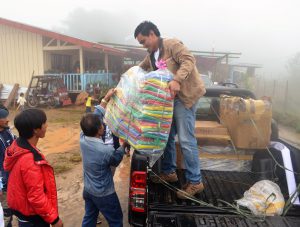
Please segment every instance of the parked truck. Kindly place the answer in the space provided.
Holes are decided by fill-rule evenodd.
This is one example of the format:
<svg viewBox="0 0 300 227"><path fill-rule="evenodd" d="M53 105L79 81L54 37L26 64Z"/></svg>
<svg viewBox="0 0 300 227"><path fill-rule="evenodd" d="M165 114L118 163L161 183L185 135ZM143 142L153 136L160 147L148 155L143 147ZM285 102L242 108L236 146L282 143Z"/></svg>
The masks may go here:
<svg viewBox="0 0 300 227"><path fill-rule="evenodd" d="M71 100L69 96L65 85L60 77L47 75L38 75L32 77L26 93L26 97L29 107L36 107L40 105L47 105L50 107L71 105Z"/></svg>
<svg viewBox="0 0 300 227"><path fill-rule="evenodd" d="M254 226L262 226L295 227L300 226L300 205L296 203L292 205L284 216L279 216L267 217L262 221L257 221L251 220L242 215L235 214L223 201L232 204L238 199L242 198L245 191L247 190L256 182L263 179L268 179L278 184L283 194L286 202L290 198L289 187L292 186L287 183L286 170L277 164L284 165L282 153L273 147L268 150L252 150L252 157L249 161L250 171L233 168L238 164L238 160L230 166L226 166L222 169L214 170L202 168L201 172L205 189L201 194L195 195L195 200L182 200L176 197L176 188L181 188L186 183L185 174L185 169L178 163L177 168L178 182L170 184L171 186L164 184L155 184L150 179L153 173L158 175L161 171L161 159L158 160L152 168L149 164L149 158L135 150L132 156L130 178L128 208L128 218L131 226L147 226L176 227L182 226L186 227L203 226L207 227L218 226L226 227L229 226L243 226L247 227ZM215 99L219 99L222 94L246 98L251 98L255 99L255 95L251 91L243 89L220 86L208 88L204 97L201 102L205 100L209 101ZM294 177L299 191L300 177L300 149L279 138L276 123L272 120L272 141L280 142L290 150L291 161L294 172ZM218 119L210 109L210 105L198 105L197 116L197 121L217 121ZM217 160L222 163L223 159ZM204 203L197 202L202 200ZM205 205L204 202L211 205Z"/></svg>

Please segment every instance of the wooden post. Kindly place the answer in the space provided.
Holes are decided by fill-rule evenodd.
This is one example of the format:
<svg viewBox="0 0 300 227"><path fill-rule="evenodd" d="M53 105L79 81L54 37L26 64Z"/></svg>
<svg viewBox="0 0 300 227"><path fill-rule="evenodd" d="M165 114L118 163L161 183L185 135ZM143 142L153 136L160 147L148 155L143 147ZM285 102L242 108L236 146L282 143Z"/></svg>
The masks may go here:
<svg viewBox="0 0 300 227"><path fill-rule="evenodd" d="M276 86L276 80L274 80L273 83L272 98L275 102L275 96L276 92L275 94Z"/></svg>
<svg viewBox="0 0 300 227"><path fill-rule="evenodd" d="M259 78L256 77L254 80L255 80L255 85L253 89L253 90L258 97L260 92L259 89Z"/></svg>
<svg viewBox="0 0 300 227"><path fill-rule="evenodd" d="M0 97L1 99L1 92L3 88L3 84L0 83ZM0 105L1 103L2 105L1 101L0 99Z"/></svg>
<svg viewBox="0 0 300 227"><path fill-rule="evenodd" d="M4 106L7 108L9 107L12 101L14 101L15 98L19 89L19 84L14 84L13 88L10 93L6 101L5 102Z"/></svg>
<svg viewBox="0 0 300 227"><path fill-rule="evenodd" d="M108 55L109 54L105 53L105 70L107 74L108 72L108 66L109 68L108 63Z"/></svg>
<svg viewBox="0 0 300 227"><path fill-rule="evenodd" d="M108 76L109 68L108 55L109 54L105 53L105 68L107 76L107 85L109 85L109 74Z"/></svg>
<svg viewBox="0 0 300 227"><path fill-rule="evenodd" d="M285 92L284 101L284 108L285 112L287 112L288 104L288 79L286 82Z"/></svg>
<svg viewBox="0 0 300 227"><path fill-rule="evenodd" d="M80 67L80 74L83 74L84 72L84 68L83 55L83 51L82 47L80 47L79 52Z"/></svg>

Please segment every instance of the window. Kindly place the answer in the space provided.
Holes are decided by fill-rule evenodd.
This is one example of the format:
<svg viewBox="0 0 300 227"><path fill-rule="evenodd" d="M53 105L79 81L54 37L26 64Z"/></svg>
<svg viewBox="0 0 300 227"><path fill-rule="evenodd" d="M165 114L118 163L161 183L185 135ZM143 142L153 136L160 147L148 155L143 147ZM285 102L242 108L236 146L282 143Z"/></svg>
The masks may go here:
<svg viewBox="0 0 300 227"><path fill-rule="evenodd" d="M51 57L51 66L52 70L58 73L67 73L71 72L71 57L72 56L68 55L52 54Z"/></svg>
<svg viewBox="0 0 300 227"><path fill-rule="evenodd" d="M32 80L31 87L37 87L38 85L38 78L33 78Z"/></svg>
<svg viewBox="0 0 300 227"><path fill-rule="evenodd" d="M201 97L198 102L196 108L197 108L196 113L196 119L199 120L212 120L219 121L219 116L220 102L220 98L218 97L207 97L203 96L205 97Z"/></svg>

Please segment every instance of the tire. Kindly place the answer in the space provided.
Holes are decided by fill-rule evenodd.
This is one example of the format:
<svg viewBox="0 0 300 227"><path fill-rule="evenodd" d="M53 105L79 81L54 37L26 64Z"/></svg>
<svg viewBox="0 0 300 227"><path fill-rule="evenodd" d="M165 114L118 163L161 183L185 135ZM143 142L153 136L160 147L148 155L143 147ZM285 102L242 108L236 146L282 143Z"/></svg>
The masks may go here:
<svg viewBox="0 0 300 227"><path fill-rule="evenodd" d="M57 107L56 106L56 99L55 101L54 97L49 97L48 101L47 102L48 106L51 108Z"/></svg>
<svg viewBox="0 0 300 227"><path fill-rule="evenodd" d="M29 96L28 101L28 106L32 108L36 108L37 107L39 103L37 98L33 96Z"/></svg>

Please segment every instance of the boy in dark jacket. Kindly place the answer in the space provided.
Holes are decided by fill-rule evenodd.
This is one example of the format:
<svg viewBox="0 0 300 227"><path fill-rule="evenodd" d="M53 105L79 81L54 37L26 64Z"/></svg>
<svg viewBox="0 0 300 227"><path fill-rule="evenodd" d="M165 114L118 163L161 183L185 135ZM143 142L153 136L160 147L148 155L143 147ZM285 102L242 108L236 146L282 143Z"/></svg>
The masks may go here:
<svg viewBox="0 0 300 227"><path fill-rule="evenodd" d="M2 179L2 187L0 190L2 194L2 199L1 203L3 208L4 214L5 226L8 227L12 226L12 214L7 204L7 190L8 172L4 171L3 164L5 155L5 151L13 142L16 138L11 131L8 125L9 122L8 117L9 113L8 109L3 106L0 103L0 171Z"/></svg>

